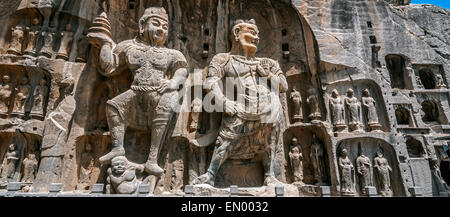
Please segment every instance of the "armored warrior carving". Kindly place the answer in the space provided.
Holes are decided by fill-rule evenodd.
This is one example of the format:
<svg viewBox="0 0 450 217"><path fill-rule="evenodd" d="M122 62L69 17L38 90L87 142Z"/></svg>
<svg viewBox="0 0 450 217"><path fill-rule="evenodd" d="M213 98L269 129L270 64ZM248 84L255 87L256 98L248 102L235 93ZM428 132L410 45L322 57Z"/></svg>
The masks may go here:
<svg viewBox="0 0 450 217"><path fill-rule="evenodd" d="M309 109L310 113L308 117L309 119L314 120L319 120L321 117L321 115L319 107L319 100L317 96L316 92L314 88L310 88L308 91L309 97L308 95L307 102L308 106L309 104Z"/></svg>
<svg viewBox="0 0 450 217"><path fill-rule="evenodd" d="M313 141L312 145L310 149L310 159L312 163L313 167L313 172L314 178L316 181L316 185L322 185L323 182L327 175L326 176L326 171L324 153L324 149L323 145L319 140L315 134L311 135L313 136L312 141Z"/></svg>
<svg viewBox="0 0 450 217"><path fill-rule="evenodd" d="M340 186L341 184L341 195L346 195L348 196L357 194L355 192L354 184L355 182L355 177L354 168L347 154L347 150L345 148L341 150L341 153L339 159L340 181L341 181Z"/></svg>
<svg viewBox="0 0 450 217"><path fill-rule="evenodd" d="M24 113L25 111L25 103L29 95L31 89L31 85L29 84L29 80L26 76L22 78L21 83L16 89L15 87L16 92L13 111L15 113Z"/></svg>
<svg viewBox="0 0 450 217"><path fill-rule="evenodd" d="M367 193L365 187L368 186L372 186L371 168L372 168L371 162L369 158L363 154L361 148L361 144L358 144L359 151L359 155L356 160L357 170L358 175L359 179L360 190L364 195Z"/></svg>
<svg viewBox="0 0 450 217"><path fill-rule="evenodd" d="M92 148L91 144L87 143L86 142L84 152L81 154L80 165L78 180L78 183L76 189L79 190L89 190L89 189L91 182L91 175L93 171L94 167L94 162L95 156L92 152Z"/></svg>
<svg viewBox="0 0 450 217"><path fill-rule="evenodd" d="M392 196L393 194L391 188L391 181L390 183L392 170L386 158L383 157L383 154L381 149L377 150L377 155L374 160L374 167L378 185L379 185L379 191L382 196Z"/></svg>
<svg viewBox="0 0 450 217"><path fill-rule="evenodd" d="M368 89L365 89L363 93L362 102L362 104L365 109L367 116L366 115L368 123L368 124L371 130L371 131L378 130L380 129L381 125L379 124L378 117L375 104L375 100L371 97Z"/></svg>
<svg viewBox="0 0 450 217"><path fill-rule="evenodd" d="M34 181L36 174L38 162L34 153L29 153L27 157L23 160L23 173L22 182L28 183L32 183Z"/></svg>
<svg viewBox="0 0 450 217"><path fill-rule="evenodd" d="M252 158L257 154L263 154L263 162L265 173L265 184L280 183L274 176L273 165L275 149L280 131L280 125L283 113L279 96L279 92L285 92L288 88L286 79L277 61L267 58L258 58L254 56L259 42L259 32L254 20L247 21L237 20L232 29L232 47L230 53L222 53L215 55L210 64L208 74L204 83L204 89L214 96L215 103L223 106L225 111L223 114L215 149L207 172L194 180L194 184L206 183L213 185L216 174L223 163L229 158ZM230 79L224 78L232 78L236 79L231 88L237 88L238 100L234 101L226 96L220 87L220 83ZM242 142L250 138L257 138L261 141L250 143ZM265 79L270 81L270 88Z"/></svg>
<svg viewBox="0 0 450 217"><path fill-rule="evenodd" d="M123 146L125 131L127 127L151 131L151 140L149 156L144 170L151 175L160 175L165 171L157 165L157 159L161 145L166 134L168 125L178 101L178 90L180 85L184 83L187 77L186 60L183 54L178 51L163 47L168 37L168 16L163 8L152 7L145 10L144 14L139 21L139 35L134 39L125 41L115 44L111 38L109 22L104 12L94 20L93 26L89 29L88 39L94 46L100 48L99 60L102 74L108 77L115 76L127 68L133 73L134 77L131 88L107 102L107 117L112 139L112 148L111 152L100 158L100 162L107 163L114 157L124 155L125 151Z"/></svg>
<svg viewBox="0 0 450 217"><path fill-rule="evenodd" d="M21 55L22 45L24 38L24 30L22 26L17 26L11 29L12 33L10 42L9 47L7 50L7 53L17 55Z"/></svg>
<svg viewBox="0 0 450 217"><path fill-rule="evenodd" d="M294 106L293 107L294 114L293 117L293 121L296 122L301 122L303 118L302 109L302 101L300 92L295 89L292 89L292 91L290 95L290 97L292 100Z"/></svg>
<svg viewBox="0 0 450 217"><path fill-rule="evenodd" d="M33 114L43 115L44 113L44 103L48 95L48 93L47 82L45 78L41 78L40 81L39 85L35 87L33 94L33 106L31 112Z"/></svg>
<svg viewBox="0 0 450 217"><path fill-rule="evenodd" d="M27 46L24 52L24 53L28 55L35 56L36 54L36 49L35 51L37 39L39 32L40 28L39 24L39 20L38 18L34 18L32 21L32 25L33 26L25 28L27 29Z"/></svg>
<svg viewBox="0 0 450 217"><path fill-rule="evenodd" d="M69 51L71 47L73 38L72 28L71 24L67 24L66 27L65 31L64 31L60 33L61 37L61 43L58 52L56 53L56 57L57 59L61 59L68 60L69 58Z"/></svg>
<svg viewBox="0 0 450 217"><path fill-rule="evenodd" d="M294 179L294 183L299 183L297 184L303 185L303 159L303 155L301 146L299 145L296 137L293 137L291 141L291 151L289 152L289 156L293 174Z"/></svg>
<svg viewBox="0 0 450 217"><path fill-rule="evenodd" d="M132 194L136 193L140 182L136 177L136 172L141 173L144 171L144 166L132 163L127 160L125 156L115 156L111 161L111 168L108 169L107 173L108 173L106 189L106 194Z"/></svg>
<svg viewBox="0 0 450 217"><path fill-rule="evenodd" d="M353 95L353 89L349 88L347 94L345 98L345 103L348 113L348 117L349 127L351 131L358 130L361 124L360 121L360 103L359 103L357 98Z"/></svg>
<svg viewBox="0 0 450 217"><path fill-rule="evenodd" d="M331 114L334 126L337 131L341 131L341 130L345 129L346 125L345 124L344 113L345 113L343 104L341 100L340 96L337 90L335 89L333 89L332 93L332 97L330 100L330 106Z"/></svg>
<svg viewBox="0 0 450 217"><path fill-rule="evenodd" d="M9 109L11 96L13 88L10 77L9 75L3 75L2 78L2 83L0 86L0 112L3 113L7 113Z"/></svg>
<svg viewBox="0 0 450 217"><path fill-rule="evenodd" d="M56 34L53 29L47 28L41 33L41 35L44 39L44 44L39 53L41 57L42 56L45 56L49 58L51 58L53 54L53 43L55 38L55 34Z"/></svg>
<svg viewBox="0 0 450 217"><path fill-rule="evenodd" d="M9 149L5 156L3 161L1 175L2 181L9 181L13 179L16 171L17 165L17 163L19 159L19 154L16 146L13 142L11 145L10 143Z"/></svg>

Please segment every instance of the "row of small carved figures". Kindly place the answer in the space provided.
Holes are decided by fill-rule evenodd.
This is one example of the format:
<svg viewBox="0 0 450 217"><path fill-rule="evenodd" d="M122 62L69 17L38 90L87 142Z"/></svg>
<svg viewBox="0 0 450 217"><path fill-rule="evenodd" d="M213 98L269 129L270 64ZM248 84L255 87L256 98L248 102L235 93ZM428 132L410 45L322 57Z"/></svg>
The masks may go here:
<svg viewBox="0 0 450 217"><path fill-rule="evenodd" d="M53 47L56 36L61 38L60 46L56 53L56 58L68 61L69 59L69 52L72 46L73 36L72 27L70 23L65 26L65 31L61 31L58 35L55 28L43 27L39 26L39 19L34 18L30 27L25 27L21 25L17 25L11 29L11 37L7 52L8 54L17 55L22 55L22 47L25 47L24 54L30 56L44 56L51 59L54 52ZM89 47L89 43L85 36L87 32L83 32L83 35L77 39L77 53L76 62L86 62L86 57ZM38 53L38 45L39 40L43 40L43 44Z"/></svg>
<svg viewBox="0 0 450 217"><path fill-rule="evenodd" d="M14 179L17 169L19 165L18 164L21 158L18 150L16 144L13 143L9 145L7 153L6 153L2 163L0 166L0 184L4 184ZM38 153L32 151L27 154L25 158L22 162L22 171L21 178L22 182L26 183L30 183L34 182L36 176L38 165L38 161L37 157Z"/></svg>
<svg viewBox="0 0 450 217"><path fill-rule="evenodd" d="M9 75L3 75L1 79L0 88L0 113L8 113L13 105L13 113L25 113L25 106L27 101L30 97L30 93L32 88L30 84L29 78L26 76L23 77L19 84L15 85L11 82L11 79ZM41 78L39 84L35 87L32 95L33 97L33 101L31 113L43 115L43 111L44 103L48 95L48 91L47 82L45 78ZM13 103L10 102L14 99Z"/></svg>
<svg viewBox="0 0 450 217"><path fill-rule="evenodd" d="M377 182L379 186L379 190L382 196L392 196L393 194L391 184L392 169L389 164L388 160L383 156L383 151L380 147L374 159L375 177ZM356 181L354 167L351 161L348 156L346 147L340 150L340 155L338 160L338 164L340 173L341 194L349 194L347 195L355 194L355 183ZM362 194L367 194L365 186L373 186L373 175L371 175L372 167L371 161L369 157L366 156L360 151L359 155L356 159L356 169L359 180L360 190ZM360 143L358 148L360 149Z"/></svg>

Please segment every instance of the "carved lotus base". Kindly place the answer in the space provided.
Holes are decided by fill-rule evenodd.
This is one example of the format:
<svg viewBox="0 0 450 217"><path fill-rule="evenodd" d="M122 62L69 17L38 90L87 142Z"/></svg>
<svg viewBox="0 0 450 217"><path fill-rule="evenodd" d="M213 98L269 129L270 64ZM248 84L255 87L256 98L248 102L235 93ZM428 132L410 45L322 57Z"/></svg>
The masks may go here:
<svg viewBox="0 0 450 217"><path fill-rule="evenodd" d="M321 118L321 114L319 113L313 113L308 116L308 117L311 121L316 120L320 120Z"/></svg>
<svg viewBox="0 0 450 217"><path fill-rule="evenodd" d="M349 123L349 131L351 132L360 133L358 132L363 132L361 128L361 124L359 123Z"/></svg>
<svg viewBox="0 0 450 217"><path fill-rule="evenodd" d="M194 189L194 196L214 196L218 197L225 196L230 196L230 188L216 188L210 185L206 184L193 185ZM275 196L275 185L267 185L269 186L253 187L238 187L238 196L255 196L259 197L260 196ZM283 184L284 188L284 196L296 197L300 196L297 186L290 184Z"/></svg>

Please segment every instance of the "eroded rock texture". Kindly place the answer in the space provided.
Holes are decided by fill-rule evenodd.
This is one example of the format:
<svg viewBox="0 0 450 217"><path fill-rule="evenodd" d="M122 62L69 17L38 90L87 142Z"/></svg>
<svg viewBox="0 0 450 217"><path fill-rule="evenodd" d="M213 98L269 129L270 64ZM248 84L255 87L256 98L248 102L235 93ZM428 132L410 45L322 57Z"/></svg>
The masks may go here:
<svg viewBox="0 0 450 217"><path fill-rule="evenodd" d="M237 185L241 195L275 195L275 187L283 185L288 196L318 196L319 186L330 186L332 196L364 196L368 194L365 187L373 186L381 196L411 196L410 187L422 187L426 196L448 195L450 178L449 138L450 11L431 5L410 5L408 1L340 0L267 0L263 1L203 0L75 0L1 1L0 37L0 191L10 182L22 182L22 191L47 192L51 183L62 183L65 192L89 193L95 183L105 185L104 194L136 194L139 185L148 184L152 193L182 195L185 185L194 185L194 195L214 196L230 194L230 185Z"/></svg>

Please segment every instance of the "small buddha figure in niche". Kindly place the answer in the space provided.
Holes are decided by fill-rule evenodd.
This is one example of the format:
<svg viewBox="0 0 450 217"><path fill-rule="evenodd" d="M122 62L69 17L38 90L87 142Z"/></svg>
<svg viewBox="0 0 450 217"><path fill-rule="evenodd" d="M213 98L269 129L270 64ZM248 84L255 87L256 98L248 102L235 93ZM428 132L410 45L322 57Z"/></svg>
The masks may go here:
<svg viewBox="0 0 450 217"><path fill-rule="evenodd" d="M349 88L347 92L347 96L345 98L345 105L347 109L348 115L348 119L349 127L350 131L359 131L360 129L361 122L360 121L360 104L357 99L354 95L354 93L353 89Z"/></svg>
<svg viewBox="0 0 450 217"><path fill-rule="evenodd" d="M61 41L59 49L57 53L56 54L56 58L59 59L63 59L67 61L69 58L69 52L72 44L73 36L72 28L71 24L67 24L65 29L66 30L60 33L61 39Z"/></svg>
<svg viewBox="0 0 450 217"><path fill-rule="evenodd" d="M197 131L199 127L199 118L202 111L202 100L198 98L197 98L193 100L192 104L191 117L191 121L189 127L191 132L192 131Z"/></svg>
<svg viewBox="0 0 450 217"><path fill-rule="evenodd" d="M111 167L107 170L108 175L107 179L106 192L108 194L133 194L137 192L138 187L141 182L136 178L136 172L142 173L144 170L144 165L136 164L129 162L125 156L115 156L111 161Z"/></svg>
<svg viewBox="0 0 450 217"><path fill-rule="evenodd" d="M27 46L24 52L26 55L35 56L36 56L36 46L37 40L39 33L40 29L39 20L38 18L34 18L32 21L32 25L30 27L26 27L27 33Z"/></svg>
<svg viewBox="0 0 450 217"><path fill-rule="evenodd" d="M14 103L13 113L24 113L25 111L25 104L28 97L31 89L31 85L29 84L29 80L27 76L24 76L21 81L20 85L16 88L15 89L16 93Z"/></svg>
<svg viewBox="0 0 450 217"><path fill-rule="evenodd" d="M368 89L365 89L363 92L362 103L363 107L365 108L366 116L369 127L371 131L376 131L380 130L381 126L379 123L378 118L375 102L375 100L371 97Z"/></svg>
<svg viewBox="0 0 450 217"><path fill-rule="evenodd" d="M1 175L1 180L4 181L11 181L14 177L16 170L17 167L17 163L19 159L19 155L16 144L12 143L9 147L8 151L5 156L3 161Z"/></svg>
<svg viewBox="0 0 450 217"><path fill-rule="evenodd" d="M313 166L313 173L315 181L318 186L322 185L325 180L327 175L326 170L324 152L324 147L322 142L317 138L316 134L312 134L312 144L310 150L310 156L309 156Z"/></svg>
<svg viewBox="0 0 450 217"><path fill-rule="evenodd" d="M39 85L36 86L33 93L33 106L31 112L33 114L37 114L43 116L44 112L44 103L48 95L48 91L47 82L45 78L44 77L40 79L40 81Z"/></svg>
<svg viewBox="0 0 450 217"><path fill-rule="evenodd" d="M48 58L51 58L53 54L53 45L55 37L56 34L54 29L50 28L45 28L41 35L44 39L44 44L39 53L40 56L44 56Z"/></svg>
<svg viewBox="0 0 450 217"><path fill-rule="evenodd" d="M294 184L304 185L303 180L303 155L301 146L298 143L297 137L293 137L291 141L291 149L289 153L289 156L292 170L293 174Z"/></svg>
<svg viewBox="0 0 450 217"><path fill-rule="evenodd" d="M361 145L359 142L358 147L359 155L356 160L357 173L358 173L359 180L360 190L363 195L367 194L365 187L368 186L372 186L372 180L371 171L372 167L370 159L362 153Z"/></svg>
<svg viewBox="0 0 450 217"><path fill-rule="evenodd" d="M9 110L10 103L11 99L11 95L13 90L13 85L11 81L11 79L9 75L3 75L2 78L2 82L0 86L0 113L7 113Z"/></svg>
<svg viewBox="0 0 450 217"><path fill-rule="evenodd" d="M374 166L376 177L377 182L379 186L379 189L380 195L388 197L393 195L391 187L391 176L392 170L387 159L385 158L384 157L381 148L377 151L377 155L374 160Z"/></svg>
<svg viewBox="0 0 450 217"><path fill-rule="evenodd" d="M424 87L420 78L420 76L415 76L416 80L417 87L420 89L424 89Z"/></svg>
<svg viewBox="0 0 450 217"><path fill-rule="evenodd" d="M87 58L90 45L90 44L86 37L87 33L87 29L86 28L83 32L83 34L79 39L78 37L76 44L77 42L77 56L75 61L78 62L86 63L87 62Z"/></svg>
<svg viewBox="0 0 450 217"><path fill-rule="evenodd" d="M290 97L293 103L293 121L296 123L301 122L303 118L302 109L302 102L301 95L299 91L294 88L296 87L294 87L291 92Z"/></svg>
<svg viewBox="0 0 450 217"><path fill-rule="evenodd" d="M34 153L28 153L28 156L24 159L22 163L23 169L23 173L22 182L29 183L33 183L35 179L37 170L38 162Z"/></svg>
<svg viewBox="0 0 450 217"><path fill-rule="evenodd" d="M310 113L308 117L311 120L320 120L321 116L320 110L319 107L319 101L318 97L314 88L310 88L308 91L309 97L308 95L307 101L307 105L308 103Z"/></svg>
<svg viewBox="0 0 450 217"><path fill-rule="evenodd" d="M76 187L77 190L81 190L86 191L84 190L89 190L91 183L91 175L93 171L94 167L95 154L93 153L92 152L92 145L88 143L86 143L84 152L81 154L80 165L78 180L78 183Z"/></svg>
<svg viewBox="0 0 450 217"><path fill-rule="evenodd" d="M346 150L345 148L341 150L338 162L339 166L341 186L341 195L346 196L356 195L355 190L354 186L355 180L355 174L353 165L348 157L347 152L347 148Z"/></svg>
<svg viewBox="0 0 450 217"><path fill-rule="evenodd" d="M332 96L330 99L330 107L333 124L336 131L340 131L344 129L345 129L346 125L345 124L344 113L345 113L343 104L339 94L337 90L333 88L332 92Z"/></svg>
<svg viewBox="0 0 450 217"><path fill-rule="evenodd" d="M22 26L18 25L18 26L12 28L11 31L11 38L9 46L6 53L16 55L21 55L22 53L22 45L24 38L24 29Z"/></svg>
<svg viewBox="0 0 450 217"><path fill-rule="evenodd" d="M439 89L445 89L446 87L445 83L444 82L443 78L441 74L437 74L436 77L436 88Z"/></svg>

